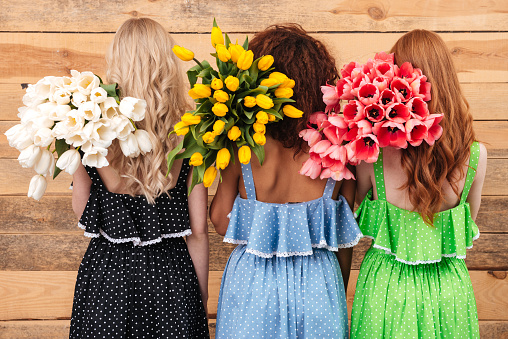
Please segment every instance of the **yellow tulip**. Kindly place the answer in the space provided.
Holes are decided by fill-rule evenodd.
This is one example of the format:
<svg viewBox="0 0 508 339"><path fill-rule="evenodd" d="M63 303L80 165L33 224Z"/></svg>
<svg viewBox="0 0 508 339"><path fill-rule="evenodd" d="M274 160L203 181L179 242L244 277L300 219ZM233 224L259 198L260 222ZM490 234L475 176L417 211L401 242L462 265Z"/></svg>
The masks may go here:
<svg viewBox="0 0 508 339"><path fill-rule="evenodd" d="M215 133L211 132L206 132L202 137L203 141L206 143L212 143L214 141L215 137Z"/></svg>
<svg viewBox="0 0 508 339"><path fill-rule="evenodd" d="M240 55L237 62L237 66L239 69L246 70L250 68L252 64L254 56L253 52L249 50L247 51L243 51Z"/></svg>
<svg viewBox="0 0 508 339"><path fill-rule="evenodd" d="M221 61L225 62L229 61L230 58L231 60L231 55L227 48L222 44L217 44L216 46L216 50L218 57Z"/></svg>
<svg viewBox="0 0 508 339"><path fill-rule="evenodd" d="M218 78L214 78L211 83L211 88L213 88L215 90L219 90L223 88L223 84L222 80Z"/></svg>
<svg viewBox="0 0 508 339"><path fill-rule="evenodd" d="M194 57L194 53L191 51L183 47L176 45L173 46L172 50L177 57L184 61L189 61L193 59Z"/></svg>
<svg viewBox="0 0 508 339"><path fill-rule="evenodd" d="M229 164L231 155L228 149L227 148L223 148L217 152L216 164L217 168L222 170L226 168Z"/></svg>
<svg viewBox="0 0 508 339"><path fill-rule="evenodd" d="M195 125L200 123L202 117L194 115L190 113L185 113L181 118L181 120L184 124L189 125Z"/></svg>
<svg viewBox="0 0 508 339"><path fill-rule="evenodd" d="M233 126L228 132L228 138L233 141L236 141L241 135L241 131L238 126Z"/></svg>
<svg viewBox="0 0 508 339"><path fill-rule="evenodd" d="M278 72L272 72L269 76L270 79L274 79L278 81L278 83L282 83L288 79L288 78L285 74Z"/></svg>
<svg viewBox="0 0 508 339"><path fill-rule="evenodd" d="M265 109L269 109L273 107L274 105L272 99L267 96L263 94L258 94L256 97L256 104L262 108Z"/></svg>
<svg viewBox="0 0 508 339"><path fill-rule="evenodd" d="M253 128L256 133L266 134L266 128L265 124L257 122L253 124Z"/></svg>
<svg viewBox="0 0 508 339"><path fill-rule="evenodd" d="M205 187L210 187L214 181L217 174L217 169L213 166L211 166L205 171L204 176L203 182Z"/></svg>
<svg viewBox="0 0 508 339"><path fill-rule="evenodd" d="M203 162L203 157L199 152L195 152L191 157L189 161L189 164L196 167L201 165Z"/></svg>
<svg viewBox="0 0 508 339"><path fill-rule="evenodd" d="M292 88L290 89L294 88L295 84L295 81L293 79L289 79L289 78L283 82L278 88Z"/></svg>
<svg viewBox="0 0 508 339"><path fill-rule="evenodd" d="M228 111L228 107L225 104L217 102L214 105L212 108L213 113L217 116L221 117L225 116Z"/></svg>
<svg viewBox="0 0 508 339"><path fill-rule="evenodd" d="M257 122L263 124L264 124L268 123L269 119L268 120L268 115L267 113L263 111L259 111L256 115Z"/></svg>
<svg viewBox="0 0 508 339"><path fill-rule="evenodd" d="M266 138L264 134L260 133L254 133L253 138L255 142L259 145L263 146L266 142Z"/></svg>
<svg viewBox="0 0 508 339"><path fill-rule="evenodd" d="M258 65L259 70L264 71L265 71L271 67L274 62L274 60L273 56L269 55L265 55L259 60Z"/></svg>
<svg viewBox="0 0 508 339"><path fill-rule="evenodd" d="M291 98L293 95L293 90L290 88L280 88L280 87L276 89L274 93L277 98Z"/></svg>
<svg viewBox="0 0 508 339"><path fill-rule="evenodd" d="M228 89L233 92L234 92L238 89L239 85L239 79L236 77L230 75L224 81L227 88Z"/></svg>
<svg viewBox="0 0 508 339"><path fill-rule="evenodd" d="M189 131L189 127L183 122L181 121L174 125L174 130L177 135L186 135Z"/></svg>
<svg viewBox="0 0 508 339"><path fill-rule="evenodd" d="M188 92L188 94L191 98L195 100L200 98L200 96L199 96L195 93L193 89L190 89Z"/></svg>
<svg viewBox="0 0 508 339"><path fill-rule="evenodd" d="M211 89L209 85L199 84L195 84L192 90L195 95L199 98L206 98L210 96L211 94Z"/></svg>
<svg viewBox="0 0 508 339"><path fill-rule="evenodd" d="M251 108L255 106L256 104L256 99L254 97L250 96L246 96L244 99L244 106Z"/></svg>
<svg viewBox="0 0 508 339"><path fill-rule="evenodd" d="M260 83L261 87L262 86L270 87L278 84L280 83L274 78L269 78L267 79L263 79Z"/></svg>
<svg viewBox="0 0 508 339"><path fill-rule="evenodd" d="M224 37L223 37L221 29L218 27L213 27L211 33L211 42L213 47L216 48L214 47L218 44L224 44Z"/></svg>
<svg viewBox="0 0 508 339"><path fill-rule="evenodd" d="M283 107L283 111L285 115L291 118L301 118L303 115L303 111L299 110L293 106L291 105L286 105Z"/></svg>
<svg viewBox="0 0 508 339"><path fill-rule="evenodd" d="M220 135L222 132L224 128L225 124L225 122L221 120L217 120L213 125L213 131L215 135Z"/></svg>
<svg viewBox="0 0 508 339"><path fill-rule="evenodd" d="M248 164L250 162L251 156L251 150L249 146L243 145L238 151L238 156L240 163L244 164Z"/></svg>
<svg viewBox="0 0 508 339"><path fill-rule="evenodd" d="M229 98L229 95L225 92L221 90L216 90L218 91L215 91L213 96L217 101L222 103L226 102Z"/></svg>
<svg viewBox="0 0 508 339"><path fill-rule="evenodd" d="M244 49L241 45L235 44L230 44L228 49L231 55L231 60L236 63L237 63L240 56Z"/></svg>
<svg viewBox="0 0 508 339"><path fill-rule="evenodd" d="M268 121L271 122L275 121L276 120L276 116L272 114L268 114Z"/></svg>

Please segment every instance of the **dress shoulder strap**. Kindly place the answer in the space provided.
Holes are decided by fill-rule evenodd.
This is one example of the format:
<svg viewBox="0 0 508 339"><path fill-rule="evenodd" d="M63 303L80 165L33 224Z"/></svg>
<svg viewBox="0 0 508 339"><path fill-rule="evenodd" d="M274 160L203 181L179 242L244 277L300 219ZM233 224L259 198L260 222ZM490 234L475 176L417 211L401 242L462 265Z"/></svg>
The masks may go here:
<svg viewBox="0 0 508 339"><path fill-rule="evenodd" d="M245 187L247 196L247 199L252 200L256 200L256 196L254 183L251 165L250 161L248 164L241 164L242 174Z"/></svg>
<svg viewBox="0 0 508 339"><path fill-rule="evenodd" d="M384 178L383 165L383 150L381 147L379 150L379 155L377 161L373 164L374 168L375 181L376 185L377 196L379 200L383 200L386 201L386 194Z"/></svg>
<svg viewBox="0 0 508 339"><path fill-rule="evenodd" d="M464 188L461 197L460 203L462 204L466 202L468 195L475 177L479 159L480 152L480 148L479 144L476 140L470 147L470 157L469 162Z"/></svg>
<svg viewBox="0 0 508 339"><path fill-rule="evenodd" d="M326 198L330 198L332 197L336 182L334 179L330 178L328 178L323 194L323 197Z"/></svg>

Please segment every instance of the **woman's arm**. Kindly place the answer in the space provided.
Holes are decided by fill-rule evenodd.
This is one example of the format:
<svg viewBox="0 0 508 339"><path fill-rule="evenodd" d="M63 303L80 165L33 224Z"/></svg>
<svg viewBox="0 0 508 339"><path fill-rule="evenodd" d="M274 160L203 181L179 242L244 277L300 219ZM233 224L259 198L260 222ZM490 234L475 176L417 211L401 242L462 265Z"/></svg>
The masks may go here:
<svg viewBox="0 0 508 339"><path fill-rule="evenodd" d="M339 262L346 292L347 292L348 283L350 274L353 252L353 247L349 248L345 248L341 249L336 253L337 258ZM354 207L355 196L356 190L356 182L353 180L343 180L340 190L340 194L346 199L352 211Z"/></svg>
<svg viewBox="0 0 508 339"><path fill-rule="evenodd" d="M241 169L238 158L236 158L235 164L231 163L226 169L222 170L222 180L219 184L215 195L211 204L210 213L210 218L214 226L217 233L224 236L226 233L229 222L227 216L231 211L238 192L238 186L240 177Z"/></svg>
<svg viewBox="0 0 508 339"><path fill-rule="evenodd" d="M188 199L189 209L189 217L192 234L187 237L187 246L194 265L198 280L205 311L207 311L208 289L209 261L209 245L207 219L207 209L208 191L203 184L198 184L193 189ZM192 174L192 170L189 174L188 184L191 182Z"/></svg>
<svg viewBox="0 0 508 339"><path fill-rule="evenodd" d="M373 186L371 178L371 171L373 171L373 165L362 161L361 163L356 166L356 203L361 204L368 192Z"/></svg>
<svg viewBox="0 0 508 339"><path fill-rule="evenodd" d="M476 219L480 208L481 200L481 194L484 181L486 173L487 161L487 151L485 146L480 143L480 153L479 160L475 177L469 193L467 199L470 205L471 214L474 221Z"/></svg>
<svg viewBox="0 0 508 339"><path fill-rule="evenodd" d="M72 204L73 210L77 217L80 218L85 208L90 195L90 191L92 182L84 166L80 163L78 168L74 174L73 173Z"/></svg>

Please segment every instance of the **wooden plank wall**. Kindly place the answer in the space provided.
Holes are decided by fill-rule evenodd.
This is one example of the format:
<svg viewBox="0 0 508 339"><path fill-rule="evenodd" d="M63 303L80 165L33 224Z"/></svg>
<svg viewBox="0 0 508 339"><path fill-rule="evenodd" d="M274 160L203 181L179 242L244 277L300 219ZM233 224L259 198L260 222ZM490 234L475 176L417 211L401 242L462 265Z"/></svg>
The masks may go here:
<svg viewBox="0 0 508 339"><path fill-rule="evenodd" d="M476 295L482 338L508 338L508 210L508 111L505 104L508 91L508 3L504 0L450 0L444 1L397 0L319 1L315 0L197 1L125 0L121 1L91 0L70 1L32 0L2 0L0 8L0 133L16 123L17 107L21 106L22 84L31 83L46 75L64 76L72 69L93 71L100 75L104 74L104 53L117 27L126 19L137 16L147 16L157 20L172 33L177 42L195 51L199 59L205 58L211 50L208 33L214 16L223 30L241 39L274 23L296 22L327 44L337 59L338 67L351 60L364 61L378 51L388 50L404 32L416 28L424 28L438 31L447 43L454 57L459 77L475 118L475 128L479 139L487 144L489 155L487 177L483 193L483 202L478 221L482 235L468 255L467 261ZM25 197L32 171L21 169L16 160L18 152L9 148L2 133L0 137L0 338L65 338L68 334L74 284L78 265L89 241L77 227L71 207L69 186L70 178L64 174L49 185L48 192L40 203ZM225 245L210 225L211 258L210 263L210 298L211 328L213 332L219 285L222 271L232 246ZM370 242L363 239L355 251L352 275L348 291L348 302L351 307L360 262Z"/></svg>

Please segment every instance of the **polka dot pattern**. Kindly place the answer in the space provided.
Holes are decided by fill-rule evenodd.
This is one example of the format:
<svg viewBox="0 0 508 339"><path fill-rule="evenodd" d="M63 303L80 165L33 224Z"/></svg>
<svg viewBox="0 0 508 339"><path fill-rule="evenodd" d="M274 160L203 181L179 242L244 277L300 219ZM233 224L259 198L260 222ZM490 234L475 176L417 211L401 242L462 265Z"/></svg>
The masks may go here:
<svg viewBox="0 0 508 339"><path fill-rule="evenodd" d="M382 151L374 167L378 200L373 200L372 190L362 203L358 211L358 220L363 233L374 240L362 263L357 284L353 306L351 324L351 338L367 338L371 339L392 338L479 338L478 319L475 300L470 278L464 260L466 250L479 235L478 229L472 219L466 199L475 175L479 154L479 143L472 144L469 167L459 206L439 213L435 217L435 227L427 226L418 213L401 209L387 202L386 197L382 164Z"/></svg>
<svg viewBox="0 0 508 339"><path fill-rule="evenodd" d="M335 255L331 250L336 250L340 247L350 247L356 244L361 234L350 209L343 196L337 202L331 198L336 181L328 180L322 198L302 203L274 204L257 201L250 164L241 166L248 199L236 198L231 215L225 241L240 244L230 256L222 278L218 307L216 333L216 338L347 338L348 332L347 310L344 287L339 264Z"/></svg>

